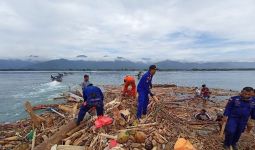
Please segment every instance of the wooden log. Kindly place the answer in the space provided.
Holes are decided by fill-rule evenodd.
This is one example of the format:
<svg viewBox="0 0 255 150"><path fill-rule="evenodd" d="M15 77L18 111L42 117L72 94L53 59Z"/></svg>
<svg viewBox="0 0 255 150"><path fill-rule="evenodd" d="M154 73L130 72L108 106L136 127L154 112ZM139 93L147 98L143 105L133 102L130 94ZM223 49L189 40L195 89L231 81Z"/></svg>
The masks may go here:
<svg viewBox="0 0 255 150"><path fill-rule="evenodd" d="M10 137L3 139L0 140L0 144L5 144L9 143L13 141L18 141L22 139L17 136L13 136L11 137Z"/></svg>
<svg viewBox="0 0 255 150"><path fill-rule="evenodd" d="M223 137L226 125L226 122L224 122L221 129L220 133L220 137Z"/></svg>
<svg viewBox="0 0 255 150"><path fill-rule="evenodd" d="M76 94L81 97L83 97L83 93L82 89L78 88L76 90Z"/></svg>
<svg viewBox="0 0 255 150"><path fill-rule="evenodd" d="M62 139L66 138L66 136L67 132L76 127L76 122L74 121L70 121L69 123L60 127L58 131L47 140L37 146L36 146L34 150L50 150L53 145L59 143Z"/></svg>
<svg viewBox="0 0 255 150"><path fill-rule="evenodd" d="M43 117L39 116L33 112L33 109L30 102L28 101L26 101L24 105L25 106L25 110L27 111L30 116L34 126L37 128L40 128L42 123L46 122L46 121Z"/></svg>
<svg viewBox="0 0 255 150"><path fill-rule="evenodd" d="M157 88L155 87L160 88L166 88L173 87L177 87L177 85L175 84L153 84L153 87Z"/></svg>
<svg viewBox="0 0 255 150"><path fill-rule="evenodd" d="M137 126L133 126L127 127L127 129L138 128L140 128L150 126L154 126L159 124L156 122L152 123L144 124L140 124Z"/></svg>
<svg viewBox="0 0 255 150"><path fill-rule="evenodd" d="M67 136L70 136L76 132L82 129L82 127L83 129L85 125L85 121L81 122L82 123L78 126L77 126L73 129L67 133Z"/></svg>
<svg viewBox="0 0 255 150"><path fill-rule="evenodd" d="M7 138L1 140L5 141L16 141L20 139L18 136L14 136L10 137Z"/></svg>
<svg viewBox="0 0 255 150"><path fill-rule="evenodd" d="M93 140L90 145L90 147L93 147L98 139L99 137L99 135L97 135Z"/></svg>
<svg viewBox="0 0 255 150"><path fill-rule="evenodd" d="M61 100L67 98L64 96L61 96L53 98L53 100Z"/></svg>
<svg viewBox="0 0 255 150"><path fill-rule="evenodd" d="M117 138L117 136L108 135L108 134L107 134L102 133L98 135L106 138L111 139L112 139L116 140Z"/></svg>
<svg viewBox="0 0 255 150"><path fill-rule="evenodd" d="M85 150L85 147L83 146L78 146L64 145L58 145L57 148L57 150Z"/></svg>
<svg viewBox="0 0 255 150"><path fill-rule="evenodd" d="M76 138L77 137L81 136L83 132L84 132L88 129L86 128L87 129L83 129L81 130L76 132L70 136L64 139L63 141L71 140Z"/></svg>
<svg viewBox="0 0 255 150"><path fill-rule="evenodd" d="M72 111L72 108L64 105L59 105L58 108L63 111L69 113L73 112Z"/></svg>
<svg viewBox="0 0 255 150"><path fill-rule="evenodd" d="M68 101L79 102L80 102L84 101L82 97L79 96L72 93L68 93L69 96Z"/></svg>
<svg viewBox="0 0 255 150"><path fill-rule="evenodd" d="M59 112L52 108L50 108L51 111L55 113L64 118L65 118L65 115Z"/></svg>
<svg viewBox="0 0 255 150"><path fill-rule="evenodd" d="M46 109L50 107L53 107L54 108L58 106L60 104L41 104L39 105L34 106L31 108L35 111L36 110Z"/></svg>
<svg viewBox="0 0 255 150"><path fill-rule="evenodd" d="M70 145L71 144L71 140L67 140L65 143L65 145Z"/></svg>
<svg viewBox="0 0 255 150"><path fill-rule="evenodd" d="M247 128L246 129L247 133L251 133L251 132L255 125L255 121L250 118L249 119L249 120L247 124Z"/></svg>
<svg viewBox="0 0 255 150"><path fill-rule="evenodd" d="M157 96L152 96L153 99L157 102L159 102L159 98L158 100Z"/></svg>
<svg viewBox="0 0 255 150"><path fill-rule="evenodd" d="M87 134L83 134L82 136L74 141L73 145L78 146L87 138L85 137L89 137L88 136Z"/></svg>
<svg viewBox="0 0 255 150"><path fill-rule="evenodd" d="M59 105L58 108L63 111L68 113L74 116L75 115L76 115L78 104L79 103L77 103L73 105L73 107L68 106L64 105Z"/></svg>
<svg viewBox="0 0 255 150"><path fill-rule="evenodd" d="M42 137L44 141L48 140L48 137L46 135L42 135Z"/></svg>
<svg viewBox="0 0 255 150"><path fill-rule="evenodd" d="M218 122L211 122L213 121L209 122L205 121L204 122L202 121L200 122L188 122L190 126L191 125L208 125L212 124L213 125L218 124Z"/></svg>
<svg viewBox="0 0 255 150"><path fill-rule="evenodd" d="M57 144L56 144L52 146L50 150L57 150Z"/></svg>
<svg viewBox="0 0 255 150"><path fill-rule="evenodd" d="M78 107L78 103L74 104L74 105L72 109L72 113L71 111L72 115L72 116L74 119L78 110L77 107Z"/></svg>

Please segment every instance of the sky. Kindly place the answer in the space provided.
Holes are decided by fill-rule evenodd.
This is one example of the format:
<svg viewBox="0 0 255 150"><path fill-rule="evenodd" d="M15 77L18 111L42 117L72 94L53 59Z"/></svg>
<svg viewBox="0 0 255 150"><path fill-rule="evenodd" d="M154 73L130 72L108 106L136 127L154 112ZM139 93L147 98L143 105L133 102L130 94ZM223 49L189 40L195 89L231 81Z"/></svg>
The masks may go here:
<svg viewBox="0 0 255 150"><path fill-rule="evenodd" d="M255 0L137 0L0 0L0 59L26 59L43 60L63 58L70 59L103 60L122 59L126 59L134 61L152 61L171 60L191 62L234 61L255 61Z"/></svg>

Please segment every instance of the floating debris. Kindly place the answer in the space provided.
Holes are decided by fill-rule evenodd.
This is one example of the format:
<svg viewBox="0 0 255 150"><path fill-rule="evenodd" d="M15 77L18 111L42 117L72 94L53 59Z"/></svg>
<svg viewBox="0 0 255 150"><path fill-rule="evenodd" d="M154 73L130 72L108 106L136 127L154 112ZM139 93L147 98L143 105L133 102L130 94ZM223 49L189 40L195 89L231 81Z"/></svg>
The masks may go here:
<svg viewBox="0 0 255 150"><path fill-rule="evenodd" d="M86 114L84 121L78 127L75 122L75 117L79 111L77 110L81 104L81 99L80 95L71 94L67 94L66 99L66 103L49 106L50 107L54 106L54 110L58 112L46 111L41 115L37 115L34 111L31 106L27 101L25 107L31 119L21 120L15 123L0 125L0 149L6 150L10 149L21 150L31 149L34 143L34 150L46 150L50 149L57 150L63 149L92 150L127 150L131 149L138 150L142 149L149 150L173 150L175 145L179 147L184 140L189 141L188 147L193 147L197 150L221 150L223 138L220 135L220 122L212 120L208 121L196 121L193 116L203 108L215 119L218 113L222 112L227 101L217 101L209 102L204 106L202 100L193 96L194 91L194 87L180 87L173 85L158 85L153 88L153 93L156 93L158 100L150 98L150 103L148 109L148 114L142 118L139 123L136 119L137 100L133 98L121 97L121 87L105 86L105 113L109 118L113 118L113 123L97 128L95 126L96 117L95 109ZM244 133L241 138L239 145L240 149L254 149L254 129L249 133ZM233 96L239 93L233 91L223 90L219 89L211 89L213 96ZM76 91L71 93L81 93ZM179 140L178 145L175 144Z"/></svg>

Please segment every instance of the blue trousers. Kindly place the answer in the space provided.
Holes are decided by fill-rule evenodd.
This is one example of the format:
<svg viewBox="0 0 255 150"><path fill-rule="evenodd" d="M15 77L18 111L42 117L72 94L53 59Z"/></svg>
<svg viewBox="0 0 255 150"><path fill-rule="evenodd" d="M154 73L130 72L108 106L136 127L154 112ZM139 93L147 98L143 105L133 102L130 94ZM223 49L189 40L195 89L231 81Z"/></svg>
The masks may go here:
<svg viewBox="0 0 255 150"><path fill-rule="evenodd" d="M140 119L141 119L142 115L146 115L147 113L147 109L149 102L149 95L148 97L149 93L148 92L138 91L139 94L138 99L137 114L137 118Z"/></svg>
<svg viewBox="0 0 255 150"><path fill-rule="evenodd" d="M90 109L94 107L96 108L97 116L101 116L104 115L104 106L103 104L93 105L88 105L88 104L84 106L83 103L80 108L79 115L78 113L77 125L81 124L80 123L84 118L86 114Z"/></svg>
<svg viewBox="0 0 255 150"><path fill-rule="evenodd" d="M244 132L245 128L247 124L247 121L245 121L239 118L233 118L229 117L226 125L225 132L225 138L224 145L229 146L235 146L239 140L241 136L242 132Z"/></svg>

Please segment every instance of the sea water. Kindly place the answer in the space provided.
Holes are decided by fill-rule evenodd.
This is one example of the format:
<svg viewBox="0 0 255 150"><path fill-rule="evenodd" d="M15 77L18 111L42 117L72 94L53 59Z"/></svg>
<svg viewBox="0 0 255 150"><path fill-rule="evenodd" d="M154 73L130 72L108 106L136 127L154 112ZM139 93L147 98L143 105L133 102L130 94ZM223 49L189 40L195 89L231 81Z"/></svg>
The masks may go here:
<svg viewBox="0 0 255 150"><path fill-rule="evenodd" d="M24 101L28 100L34 105L38 104L53 103L58 102L51 99L57 97L64 91L68 91L70 87L76 86L82 82L84 73L87 73L90 77L91 82L96 85L119 85L123 83L123 77L126 75L135 75L139 72L135 71L102 71L80 72L71 72L73 73L63 77L63 82L60 83L55 81L53 83L50 79L50 74L56 74L57 72L40 71L28 72L17 71L19 72L0 72L0 122L13 122L20 119L27 117L27 113L25 112L23 107ZM176 71L166 72L160 71L156 73L153 79L153 83L162 84L176 84L179 86L200 86L205 83L208 87L215 88L230 89L235 90L239 90L245 86L250 86L255 87L255 71Z"/></svg>

